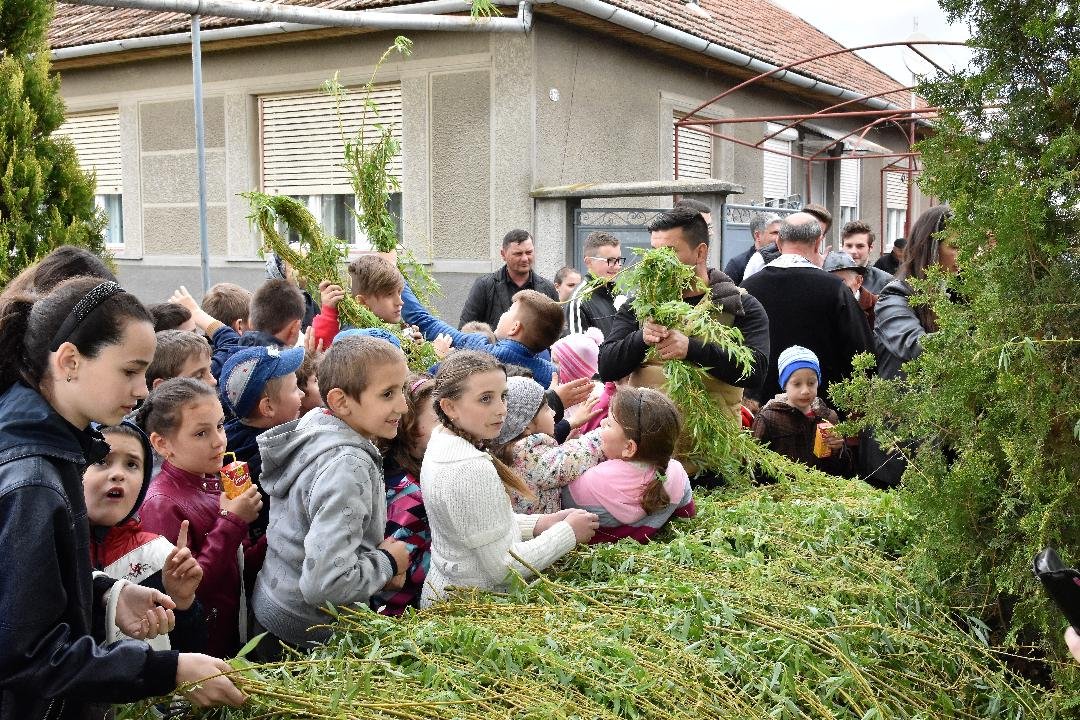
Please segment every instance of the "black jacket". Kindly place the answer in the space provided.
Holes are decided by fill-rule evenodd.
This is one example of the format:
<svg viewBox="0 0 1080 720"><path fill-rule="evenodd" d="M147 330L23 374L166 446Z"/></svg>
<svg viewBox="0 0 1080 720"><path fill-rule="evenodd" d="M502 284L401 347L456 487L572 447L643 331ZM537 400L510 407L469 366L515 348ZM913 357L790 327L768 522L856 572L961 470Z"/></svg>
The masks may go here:
<svg viewBox="0 0 1080 720"><path fill-rule="evenodd" d="M178 653L153 651L144 642L126 641L103 647L92 637L92 614L97 608L102 615L101 595L113 582L92 579L89 532L81 478L86 462L101 458L107 447L99 434L70 426L36 391L17 383L0 396L0 720L34 720L38 718L88 718L91 703L120 703L160 695L174 690Z"/></svg>
<svg viewBox="0 0 1080 720"><path fill-rule="evenodd" d="M769 320L762 306L755 298L739 291L726 275L714 269L709 269L709 282L714 303L734 313L733 325L743 333L745 344L753 351L754 361L751 373L745 377L736 363L716 345L706 344L695 338L691 338L687 358L689 362L705 367L710 375L730 385L747 389L758 387L768 366L769 350ZM644 341L639 321L632 309L630 302L626 302L615 316L612 329L599 350L598 372L602 381L616 381L630 374L643 364L648 347ZM696 305L704 295L684 299L689 305ZM741 301L741 307L736 307L737 301Z"/></svg>
<svg viewBox="0 0 1080 720"><path fill-rule="evenodd" d="M820 363L822 382L817 395L824 400L830 384L851 375L853 355L872 350L872 340L865 317L854 295L839 278L816 267L780 267L768 266L744 281L743 287L760 301L769 317L771 355L763 387L753 398L761 402L784 390L779 387L777 361L781 352L794 345L806 347L816 354Z"/></svg>
<svg viewBox="0 0 1080 720"><path fill-rule="evenodd" d="M904 363L919 356L922 351L922 339L927 333L910 302L914 290L905 280L890 282L881 294L875 307L876 318L874 330L874 350L877 361L877 373L881 378L892 379L905 377L902 367Z"/></svg>
<svg viewBox="0 0 1080 720"><path fill-rule="evenodd" d="M230 419L225 426L227 441L226 452L234 453L236 460L248 463L248 469L252 480L258 488L263 500L263 506L257 519L249 525L249 536L254 542L265 534L269 521L270 497L258 483L261 475L261 456L257 440L258 436L267 431L267 428L259 428L246 424L239 419Z"/></svg>
<svg viewBox="0 0 1080 720"><path fill-rule="evenodd" d="M534 289L558 302L559 298L553 283L534 272L531 273L524 286L517 286L510 278L505 264L500 270L477 278L471 289L461 313L458 328L469 322L476 321L487 323L492 329L496 327L501 316L511 306L513 297L519 290Z"/></svg>
<svg viewBox="0 0 1080 720"><path fill-rule="evenodd" d="M750 259L756 251L756 246L752 245L747 250L733 257L728 263L724 271L732 280L737 285L742 283L744 273L747 265Z"/></svg>
<svg viewBox="0 0 1080 720"><path fill-rule="evenodd" d="M872 266L894 276L899 271L900 263L893 252L883 254Z"/></svg>
<svg viewBox="0 0 1080 720"><path fill-rule="evenodd" d="M617 297L613 295L614 285L611 281L596 287L588 297L581 299L580 294L584 284L577 286L565 307L567 333L582 333L591 327L597 327L606 337L611 331L616 313L626 299L622 296Z"/></svg>

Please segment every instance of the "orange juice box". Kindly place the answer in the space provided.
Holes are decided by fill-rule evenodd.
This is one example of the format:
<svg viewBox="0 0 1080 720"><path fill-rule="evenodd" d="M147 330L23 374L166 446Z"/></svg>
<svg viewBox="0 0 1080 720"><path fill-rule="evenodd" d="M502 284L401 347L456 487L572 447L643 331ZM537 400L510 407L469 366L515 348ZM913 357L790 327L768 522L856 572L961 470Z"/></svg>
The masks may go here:
<svg viewBox="0 0 1080 720"><path fill-rule="evenodd" d="M219 471L223 489L228 498L233 499L240 495L253 485L247 462L237 461L234 453L225 453L226 456L231 456L232 460Z"/></svg>
<svg viewBox="0 0 1080 720"><path fill-rule="evenodd" d="M814 455L819 458L825 458L831 456L832 451L825 441L825 432L834 426L831 423L826 421L817 423L813 451Z"/></svg>

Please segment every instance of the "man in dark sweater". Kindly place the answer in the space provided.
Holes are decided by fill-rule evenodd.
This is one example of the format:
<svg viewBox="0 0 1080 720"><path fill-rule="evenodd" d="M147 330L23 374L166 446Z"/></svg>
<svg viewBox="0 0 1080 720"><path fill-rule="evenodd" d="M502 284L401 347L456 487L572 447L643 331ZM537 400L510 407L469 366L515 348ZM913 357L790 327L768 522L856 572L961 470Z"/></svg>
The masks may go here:
<svg viewBox="0 0 1080 720"><path fill-rule="evenodd" d="M512 230L504 236L500 253L505 265L500 270L480 277L474 282L461 313L459 327L474 321L483 322L493 328L497 326L502 315L510 308L514 295L522 290L530 289L535 290L558 302L559 297L553 282L533 272L534 254L534 244L532 238L526 230Z"/></svg>
<svg viewBox="0 0 1080 720"><path fill-rule="evenodd" d="M590 327L597 327L607 338L616 313L625 300L625 296L616 296L614 290L614 278L623 267L625 259L621 254L620 242L618 238L606 232L596 231L587 235L584 246L584 262L589 274L590 284L595 281L602 283L592 289L591 293L582 298L582 292L587 283L578 285L566 306L567 333L583 333Z"/></svg>
<svg viewBox="0 0 1080 720"><path fill-rule="evenodd" d="M763 304L768 315L771 353L764 383L753 399L762 403L778 392L777 360L780 352L797 344L812 350L820 360L822 379L819 397L827 398L828 385L850 375L853 355L873 349L872 340L858 303L852 293L839 278L821 269L822 259L818 251L821 234L821 225L811 214L800 212L787 217L781 224L779 240L780 257L743 282L743 287Z"/></svg>
<svg viewBox="0 0 1080 720"><path fill-rule="evenodd" d="M699 212L677 208L657 216L649 225L653 248L671 247L683 263L693 266L698 276L708 285L711 298L720 311L720 321L738 328L755 358L750 372L745 375L728 353L718 346L690 337L675 329L637 318L629 302L625 303L615 316L610 333L599 350L599 375L603 381L616 381L628 375L633 386L663 387L662 361L683 359L708 369L708 393L733 422L739 422L743 388L756 388L764 376L769 356L769 320L761 304L752 296L742 291L722 272L707 267L709 235L707 224ZM696 305L705 295L701 293L684 296L686 303ZM646 352L655 346L660 361L646 361Z"/></svg>

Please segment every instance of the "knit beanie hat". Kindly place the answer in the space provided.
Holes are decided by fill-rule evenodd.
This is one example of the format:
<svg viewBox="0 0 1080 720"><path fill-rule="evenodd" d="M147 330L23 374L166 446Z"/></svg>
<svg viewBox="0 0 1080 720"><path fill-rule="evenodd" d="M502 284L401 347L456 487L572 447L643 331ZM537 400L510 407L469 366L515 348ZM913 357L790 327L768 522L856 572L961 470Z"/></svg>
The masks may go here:
<svg viewBox="0 0 1080 720"><path fill-rule="evenodd" d="M787 382L795 371L806 368L814 371L820 384L821 380L821 372L818 358L815 353L804 347L796 345L783 350L778 359L779 382L781 389L785 388Z"/></svg>
<svg viewBox="0 0 1080 720"><path fill-rule="evenodd" d="M598 328L590 327L586 332L570 334L558 340L551 348L552 357L559 369L559 380L564 383L582 378L590 378L598 372L598 349L604 338L602 333Z"/></svg>
<svg viewBox="0 0 1080 720"><path fill-rule="evenodd" d="M336 342L344 338L351 337L370 337L385 340L396 347L401 348L401 341L392 333L382 328L351 328L339 332L334 338L332 342Z"/></svg>
<svg viewBox="0 0 1080 720"><path fill-rule="evenodd" d="M507 413L501 431L492 444L497 447L503 445L518 437L535 417L545 401L545 390L541 385L531 378L517 376L507 378Z"/></svg>

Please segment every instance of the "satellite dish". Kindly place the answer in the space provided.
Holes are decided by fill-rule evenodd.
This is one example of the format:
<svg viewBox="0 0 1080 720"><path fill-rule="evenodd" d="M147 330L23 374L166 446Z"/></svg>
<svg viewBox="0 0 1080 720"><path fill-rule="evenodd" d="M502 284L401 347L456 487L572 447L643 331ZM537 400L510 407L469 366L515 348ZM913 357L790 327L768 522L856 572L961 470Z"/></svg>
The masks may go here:
<svg viewBox="0 0 1080 720"><path fill-rule="evenodd" d="M909 47L904 46L902 50L902 59L905 66L915 79L932 75L938 70L935 66ZM923 33L914 31L904 42L925 42L931 39ZM918 45L919 50L927 55L932 45Z"/></svg>

